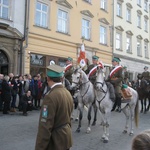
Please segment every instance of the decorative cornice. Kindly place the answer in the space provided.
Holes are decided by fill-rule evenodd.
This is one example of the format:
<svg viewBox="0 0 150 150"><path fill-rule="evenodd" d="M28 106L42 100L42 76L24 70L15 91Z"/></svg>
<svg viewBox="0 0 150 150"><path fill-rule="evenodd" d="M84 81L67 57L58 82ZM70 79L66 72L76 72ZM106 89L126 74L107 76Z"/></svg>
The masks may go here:
<svg viewBox="0 0 150 150"><path fill-rule="evenodd" d="M134 34L129 30L127 31L126 32L126 33L132 36Z"/></svg>
<svg viewBox="0 0 150 150"><path fill-rule="evenodd" d="M91 18L93 18L94 17L92 13L88 10L79 11L82 12L80 13L87 16Z"/></svg>
<svg viewBox="0 0 150 150"><path fill-rule="evenodd" d="M56 3L65 7L71 9L73 8L71 4L68 2L66 1L68 0L57 0Z"/></svg>
<svg viewBox="0 0 150 150"><path fill-rule="evenodd" d="M125 30L120 26L119 26L114 27L118 30L123 31Z"/></svg>
<svg viewBox="0 0 150 150"><path fill-rule="evenodd" d="M141 15L142 15L142 14L141 10L137 10L137 13Z"/></svg>
<svg viewBox="0 0 150 150"><path fill-rule="evenodd" d="M101 18L97 20L100 20L98 21L103 23L105 24L108 25L110 24L105 18Z"/></svg>
<svg viewBox="0 0 150 150"><path fill-rule="evenodd" d="M4 23L0 23L0 29L6 29L10 26L9 25Z"/></svg>
<svg viewBox="0 0 150 150"><path fill-rule="evenodd" d="M126 3L127 7L131 8L132 9L133 8L131 4L130 3Z"/></svg>
<svg viewBox="0 0 150 150"><path fill-rule="evenodd" d="M137 37L137 38L142 40L144 38L140 35L135 36Z"/></svg>

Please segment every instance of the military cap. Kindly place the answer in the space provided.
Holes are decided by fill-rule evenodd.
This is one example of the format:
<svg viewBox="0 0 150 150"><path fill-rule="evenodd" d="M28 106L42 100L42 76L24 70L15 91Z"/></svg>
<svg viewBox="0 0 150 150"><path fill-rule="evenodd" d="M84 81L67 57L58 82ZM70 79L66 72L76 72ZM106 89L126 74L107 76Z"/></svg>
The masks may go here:
<svg viewBox="0 0 150 150"><path fill-rule="evenodd" d="M98 60L99 58L99 57L95 55L93 56L92 57L93 60Z"/></svg>
<svg viewBox="0 0 150 150"><path fill-rule="evenodd" d="M74 60L70 57L68 57L67 59L68 61L72 61Z"/></svg>
<svg viewBox="0 0 150 150"><path fill-rule="evenodd" d="M115 56L112 60L112 62L117 61L115 62L120 62L121 61L120 58L116 57Z"/></svg>
<svg viewBox="0 0 150 150"><path fill-rule="evenodd" d="M127 66L124 66L123 69L127 69Z"/></svg>
<svg viewBox="0 0 150 150"><path fill-rule="evenodd" d="M125 84L122 84L122 88L124 89L129 87Z"/></svg>
<svg viewBox="0 0 150 150"><path fill-rule="evenodd" d="M148 69L147 65L146 67L145 65L144 69Z"/></svg>
<svg viewBox="0 0 150 150"><path fill-rule="evenodd" d="M55 64L53 64L47 67L47 76L50 77L62 77L64 73L65 68L59 66Z"/></svg>

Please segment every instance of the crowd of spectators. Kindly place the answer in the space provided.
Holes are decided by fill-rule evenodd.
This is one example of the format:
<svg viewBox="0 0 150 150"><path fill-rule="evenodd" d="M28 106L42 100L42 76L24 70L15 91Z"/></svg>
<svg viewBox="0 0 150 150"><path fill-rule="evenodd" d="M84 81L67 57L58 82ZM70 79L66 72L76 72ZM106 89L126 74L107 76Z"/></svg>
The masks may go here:
<svg viewBox="0 0 150 150"><path fill-rule="evenodd" d="M39 74L33 76L33 77L29 74L27 74L23 76L14 76L13 73L8 74L10 75L6 75L0 74L0 112L1 110L3 114L8 114L11 112L22 111L24 116L26 116L28 110L33 110L31 109L39 110L41 105L41 100L42 98L49 89L46 79L45 77L45 81L43 81L41 79L41 75Z"/></svg>

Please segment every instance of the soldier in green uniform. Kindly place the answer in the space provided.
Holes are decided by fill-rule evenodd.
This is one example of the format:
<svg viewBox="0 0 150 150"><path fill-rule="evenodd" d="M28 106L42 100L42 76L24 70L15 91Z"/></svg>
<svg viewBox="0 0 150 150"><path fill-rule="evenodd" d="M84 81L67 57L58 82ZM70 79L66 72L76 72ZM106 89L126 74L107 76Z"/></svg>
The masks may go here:
<svg viewBox="0 0 150 150"><path fill-rule="evenodd" d="M84 72L87 74L89 74L92 69L96 66L97 66L99 57L95 55L93 56L92 57L92 64L88 66L87 70ZM94 84L96 77L96 72L94 73L90 76L89 75L89 80Z"/></svg>
<svg viewBox="0 0 150 150"><path fill-rule="evenodd" d="M73 102L72 97L69 91L62 85L61 81L62 75L63 77L64 68L54 64L47 67L47 80L48 84L51 88L49 92L45 95L42 106L39 121L39 125L37 137L36 141L35 150L69 150L72 145L72 141L71 120L71 115L73 108Z"/></svg>
<svg viewBox="0 0 150 150"><path fill-rule="evenodd" d="M72 81L72 75L74 71L73 64L73 59L70 57L68 57L66 63L65 72L64 76L70 83L71 85Z"/></svg>
<svg viewBox="0 0 150 150"><path fill-rule="evenodd" d="M116 100L113 107L112 111L113 111L116 109L116 105L118 107L117 110L117 111L121 112L121 90L123 78L122 72L123 70L122 66L119 65L119 62L122 60L118 59L120 58L114 57L112 60L113 69L112 69L108 78L108 81L112 84L113 84L115 90Z"/></svg>
<svg viewBox="0 0 150 150"><path fill-rule="evenodd" d="M145 79L149 84L150 80L150 72L148 71L148 67L146 65L144 68L144 72L142 74L143 79Z"/></svg>
<svg viewBox="0 0 150 150"><path fill-rule="evenodd" d="M129 83L129 72L127 71L127 67L125 65L123 68L123 83L128 85Z"/></svg>

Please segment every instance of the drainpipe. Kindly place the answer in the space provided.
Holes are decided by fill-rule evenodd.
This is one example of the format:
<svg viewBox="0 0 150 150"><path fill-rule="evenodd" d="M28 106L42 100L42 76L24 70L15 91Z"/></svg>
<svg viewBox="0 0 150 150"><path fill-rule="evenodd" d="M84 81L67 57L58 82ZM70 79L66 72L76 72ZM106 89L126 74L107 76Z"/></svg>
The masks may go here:
<svg viewBox="0 0 150 150"><path fill-rule="evenodd" d="M21 38L20 52L20 75L24 74L24 70L23 72L24 68L24 58L23 57L25 54L24 50L28 47L28 27L27 23L28 19L27 21L28 17L27 15L29 15L28 11L29 7L28 8L29 4L29 0L25 0L25 8L24 23L24 35L22 39ZM23 46L24 41L26 41L26 42L25 46Z"/></svg>

